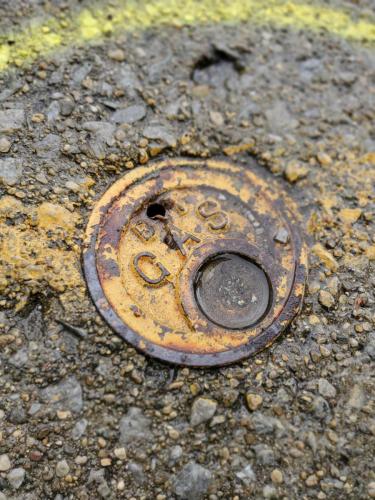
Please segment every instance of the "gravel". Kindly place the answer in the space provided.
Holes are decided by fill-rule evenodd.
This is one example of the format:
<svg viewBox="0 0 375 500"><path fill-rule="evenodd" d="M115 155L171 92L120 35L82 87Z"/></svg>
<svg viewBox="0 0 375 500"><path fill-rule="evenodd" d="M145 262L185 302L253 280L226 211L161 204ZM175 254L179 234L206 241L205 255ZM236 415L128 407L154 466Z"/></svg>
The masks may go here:
<svg viewBox="0 0 375 500"><path fill-rule="evenodd" d="M373 456L375 431L373 363L375 356L374 137L371 89L374 64L373 48L365 44L353 44L323 31L318 32L244 24L235 25L157 26L131 33L110 33L101 40L56 52L0 75L0 449L0 497L23 499L108 498L144 499L203 498L207 500L257 498L374 498ZM295 201L292 211L301 215L301 226L308 245L309 278L303 306L293 324L275 343L256 356L235 365L206 370L165 365L139 354L114 334L96 312L81 272L81 247L87 218L97 198L126 172L142 164L172 157L225 159L254 169L280 192L287 192ZM39 24L52 15L66 16L85 7L70 0L47 8L44 2L8 2L0 22L14 33L34 15ZM353 19L370 18L370 1L329 0L329 5L352 12ZM291 244L287 228L279 228L269 246ZM22 475L19 468L27 472L17 490L13 485Z"/></svg>

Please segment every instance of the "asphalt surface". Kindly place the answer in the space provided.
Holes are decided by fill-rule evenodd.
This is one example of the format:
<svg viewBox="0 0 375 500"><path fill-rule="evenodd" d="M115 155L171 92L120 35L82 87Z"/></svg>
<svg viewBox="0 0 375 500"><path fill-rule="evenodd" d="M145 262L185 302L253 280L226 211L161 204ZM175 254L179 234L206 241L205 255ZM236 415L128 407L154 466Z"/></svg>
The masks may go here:
<svg viewBox="0 0 375 500"><path fill-rule="evenodd" d="M0 499L86 499L97 498L158 499L336 498L359 499L375 498L374 448L375 266L374 182L375 178L374 92L375 46L350 40L327 32L242 22L235 25L219 23L210 25L156 26L58 50L26 64L12 64L0 77ZM140 354L120 340L98 315L88 294L81 267L81 244L90 210L107 187L127 171L151 160L178 157L225 158L245 166L255 159L260 173L293 197L298 206L303 233L309 245L309 278L303 309L291 327L274 345L255 357L229 367L208 370L166 366ZM54 15L58 10L80 9L89 3L2 3L2 26L17 28L32 18ZM373 2L334 1L328 5L369 17Z"/></svg>

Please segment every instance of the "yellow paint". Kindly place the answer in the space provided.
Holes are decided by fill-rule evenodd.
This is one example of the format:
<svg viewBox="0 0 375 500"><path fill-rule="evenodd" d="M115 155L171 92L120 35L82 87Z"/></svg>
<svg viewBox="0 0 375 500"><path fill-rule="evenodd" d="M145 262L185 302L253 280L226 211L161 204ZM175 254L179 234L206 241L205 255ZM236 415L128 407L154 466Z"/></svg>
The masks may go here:
<svg viewBox="0 0 375 500"><path fill-rule="evenodd" d="M365 253L369 260L373 261L374 259L375 261L375 245L372 245L367 248Z"/></svg>
<svg viewBox="0 0 375 500"><path fill-rule="evenodd" d="M79 220L80 219L78 215L68 211L65 207L47 202L43 202L37 209L38 226L43 229L51 230L55 230L58 228L64 229L68 231L72 231Z"/></svg>
<svg viewBox="0 0 375 500"><path fill-rule="evenodd" d="M12 290L14 284L18 285L18 301L17 309L26 304L25 298L31 294L45 291L47 285L61 294L60 297L63 303L65 292L69 293L72 302L83 298L85 287L80 272L80 248L74 245L73 237L77 236L76 227L78 217L59 206L45 203L36 208L24 206L22 202L11 196L3 196L0 201L0 292L8 295L7 290ZM20 215L24 216L24 222L20 222L15 225L6 225L6 221ZM70 248L66 248L66 243Z"/></svg>
<svg viewBox="0 0 375 500"><path fill-rule="evenodd" d="M324 248L319 242L312 247L312 251L321 261L329 270L333 271L337 271L337 270L339 266L337 261L336 260L329 251Z"/></svg>
<svg viewBox="0 0 375 500"><path fill-rule="evenodd" d="M84 9L70 17L50 18L42 21L34 20L22 30L12 35L13 46L8 46L6 34L0 36L0 72L13 64L21 65L47 55L56 49L93 40L99 40L109 35L124 31L132 31L167 25L177 27L202 24L251 22L260 25L272 24L278 27L289 27L293 29L307 29L313 31L325 30L330 34L354 41L371 43L375 43L375 22L372 18L353 20L348 12L323 5L281 0L230 0L165 0L133 1L117 0L106 6L97 6Z"/></svg>
<svg viewBox="0 0 375 500"><path fill-rule="evenodd" d="M346 224L351 224L357 221L361 215L362 211L360 208L355 208L353 209L347 208L340 210L339 214L338 214L341 221Z"/></svg>

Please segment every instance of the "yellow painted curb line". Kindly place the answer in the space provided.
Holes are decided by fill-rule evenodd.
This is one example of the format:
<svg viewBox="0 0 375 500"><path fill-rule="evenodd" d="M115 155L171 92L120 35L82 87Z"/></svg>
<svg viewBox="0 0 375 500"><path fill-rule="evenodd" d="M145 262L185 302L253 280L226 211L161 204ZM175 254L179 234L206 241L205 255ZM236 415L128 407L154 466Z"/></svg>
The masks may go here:
<svg viewBox="0 0 375 500"><path fill-rule="evenodd" d="M109 6L98 6L82 10L75 16L73 12L70 17L49 18L42 22L29 20L29 25L19 32L11 35L0 34L0 72L13 65L22 66L26 63L45 56L60 48L72 46L94 40L98 40L121 31L130 31L166 25L177 27L189 25L220 23L236 23L250 21L259 25L271 24L277 27L291 27L295 29L307 29L313 31L326 30L329 34L353 41L375 43L375 21L360 19L354 22L348 13L322 5L274 0L155 0L146 1L118 0Z"/></svg>

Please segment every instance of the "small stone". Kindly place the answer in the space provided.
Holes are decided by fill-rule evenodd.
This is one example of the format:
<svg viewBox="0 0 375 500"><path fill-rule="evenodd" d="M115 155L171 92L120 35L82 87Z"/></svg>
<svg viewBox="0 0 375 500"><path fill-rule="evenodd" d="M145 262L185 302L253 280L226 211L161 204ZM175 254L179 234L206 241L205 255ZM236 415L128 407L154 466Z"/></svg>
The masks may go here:
<svg viewBox="0 0 375 500"><path fill-rule="evenodd" d="M317 155L318 162L319 162L321 166L327 166L331 164L332 163L332 159L328 154L323 152L319 152Z"/></svg>
<svg viewBox="0 0 375 500"><path fill-rule="evenodd" d="M144 129L143 134L145 138L159 140L163 142L167 145L173 148L176 147L177 140L173 133L165 127L161 125L152 125L154 126L149 126Z"/></svg>
<svg viewBox="0 0 375 500"><path fill-rule="evenodd" d="M248 408L252 411L256 410L261 406L263 401L263 397L261 395L254 393L249 393L247 394L246 395L246 400Z"/></svg>
<svg viewBox="0 0 375 500"><path fill-rule="evenodd" d="M150 429L150 419L145 416L140 408L135 407L131 407L128 411L127 415L121 418L119 426L120 430L120 443L124 445L129 444L135 442L144 441L150 439L152 435Z"/></svg>
<svg viewBox="0 0 375 500"><path fill-rule="evenodd" d="M263 497L267 499L277 498L277 491L274 487L270 485L266 485L263 489Z"/></svg>
<svg viewBox="0 0 375 500"><path fill-rule="evenodd" d="M313 246L311 250L321 261L329 270L333 271L337 271L339 265L335 258L331 255L331 253L327 250L319 243L318 243Z"/></svg>
<svg viewBox="0 0 375 500"><path fill-rule="evenodd" d="M375 481L373 481L369 483L367 489L368 487L368 494L370 498L375 498Z"/></svg>
<svg viewBox="0 0 375 500"><path fill-rule="evenodd" d="M69 410L74 413L77 413L81 411L83 406L82 393L82 388L78 381L75 377L70 377L57 384L49 386L44 389L42 389L40 394L42 401L56 407L56 409Z"/></svg>
<svg viewBox="0 0 375 500"><path fill-rule="evenodd" d="M1 137L0 140L0 151L1 153L5 153L9 152L9 151L11 147L11 142L5 137Z"/></svg>
<svg viewBox="0 0 375 500"><path fill-rule="evenodd" d="M118 62L122 62L125 61L125 52L121 49L113 49L108 52L108 57L113 60Z"/></svg>
<svg viewBox="0 0 375 500"><path fill-rule="evenodd" d="M6 158L4 159L0 159L0 181L8 185L13 186L21 179L23 171L22 161L18 158Z"/></svg>
<svg viewBox="0 0 375 500"><path fill-rule="evenodd" d="M111 121L118 124L124 123L129 124L134 123L143 119L146 115L146 110L145 106L141 105L134 105L123 109L119 109L112 114ZM116 133L116 139L118 136L116 131Z"/></svg>
<svg viewBox="0 0 375 500"><path fill-rule="evenodd" d="M100 462L102 467L106 467L111 466L112 462L110 458L102 458Z"/></svg>
<svg viewBox="0 0 375 500"><path fill-rule="evenodd" d="M309 172L308 168L304 166L294 162L290 162L286 167L284 173L285 178L291 183L294 183L303 178L307 176Z"/></svg>
<svg viewBox="0 0 375 500"><path fill-rule="evenodd" d="M128 465L128 469L136 481L137 483L142 484L146 480L143 468L140 464L134 462L130 462Z"/></svg>
<svg viewBox="0 0 375 500"><path fill-rule="evenodd" d="M190 422L192 426L196 426L211 419L215 413L217 408L217 402L208 398L200 397L195 400L192 406Z"/></svg>
<svg viewBox="0 0 375 500"><path fill-rule="evenodd" d="M60 460L56 465L56 471L55 469L56 475L57 477L62 478L69 474L70 468L66 460Z"/></svg>
<svg viewBox="0 0 375 500"><path fill-rule="evenodd" d="M40 123L44 121L45 119L45 117L43 113L36 113L32 115L31 120L34 123Z"/></svg>
<svg viewBox="0 0 375 500"><path fill-rule="evenodd" d="M289 235L288 231L284 228L280 228L275 235L274 238L275 241L285 245L289 240Z"/></svg>
<svg viewBox="0 0 375 500"><path fill-rule="evenodd" d="M278 469L274 469L271 473L271 479L274 484L282 484L284 479L283 477L283 473Z"/></svg>
<svg viewBox="0 0 375 500"><path fill-rule="evenodd" d="M347 208L345 209L340 210L339 214L338 214L340 219L343 223L350 224L351 224L357 221L361 215L363 211L359 208L351 209Z"/></svg>
<svg viewBox="0 0 375 500"><path fill-rule="evenodd" d="M291 115L285 102L281 101L275 101L266 111L265 113L268 123L270 130L276 133L284 133L289 130L295 129L298 125L298 121Z"/></svg>
<svg viewBox="0 0 375 500"><path fill-rule="evenodd" d="M219 127L223 125L224 123L224 118L222 114L220 112L214 111L211 110L209 113L210 119L213 125Z"/></svg>
<svg viewBox="0 0 375 500"><path fill-rule="evenodd" d="M4 472L9 470L11 466L11 463L9 458L7 454L2 454L4 455L0 455L0 472Z"/></svg>
<svg viewBox="0 0 375 500"><path fill-rule="evenodd" d="M118 448L114 449L114 455L120 460L125 460L127 458L127 454L125 448L121 447L122 448Z"/></svg>
<svg viewBox="0 0 375 500"><path fill-rule="evenodd" d="M61 111L60 111L62 116L66 116L64 117L70 116L74 109L75 105L73 100L69 98L65 98L67 99L63 99L60 104Z"/></svg>
<svg viewBox="0 0 375 500"><path fill-rule="evenodd" d="M316 486L318 483L318 479L316 475L315 474L311 474L313 475L308 476L305 482L306 486L311 487Z"/></svg>
<svg viewBox="0 0 375 500"><path fill-rule="evenodd" d="M172 448L171 448L170 452L169 457L172 462L176 462L177 461L181 458L183 454L183 450L181 446L177 445Z"/></svg>
<svg viewBox="0 0 375 500"><path fill-rule="evenodd" d="M23 109L9 109L0 111L0 132L5 133L11 133L15 131L20 130L23 126L25 119L25 114Z"/></svg>
<svg viewBox="0 0 375 500"><path fill-rule="evenodd" d="M199 500L204 497L209 487L212 477L212 475L210 471L195 462L189 462L180 472L175 478L173 482L173 489L175 494L180 498L187 500Z"/></svg>
<svg viewBox="0 0 375 500"><path fill-rule="evenodd" d="M13 489L17 489L21 486L24 481L26 472L22 467L17 468L13 469L8 473L7 478L10 485Z"/></svg>
<svg viewBox="0 0 375 500"><path fill-rule="evenodd" d="M329 309L333 307L335 303L335 300L332 294L329 292L325 290L321 290L319 293L319 303L325 307Z"/></svg>
<svg viewBox="0 0 375 500"><path fill-rule="evenodd" d="M246 484L247 485L256 480L256 476L251 465L247 464L243 469L236 473L236 477Z"/></svg>
<svg viewBox="0 0 375 500"><path fill-rule="evenodd" d="M71 432L72 440L76 440L80 439L85 432L88 424L88 421L85 419L81 419L76 422Z"/></svg>
<svg viewBox="0 0 375 500"><path fill-rule="evenodd" d="M318 384L318 388L320 395L324 397L325 398L334 398L336 395L336 388L325 379L324 378L320 378Z"/></svg>
<svg viewBox="0 0 375 500"><path fill-rule="evenodd" d="M97 487L97 490L99 494L102 498L106 498L110 497L111 493L111 491L108 485L107 481L103 480Z"/></svg>
<svg viewBox="0 0 375 500"><path fill-rule="evenodd" d="M357 410L361 409L364 405L366 400L365 394L362 388L357 384L352 387L352 388L350 392L349 399L347 404L349 408L357 409Z"/></svg>

